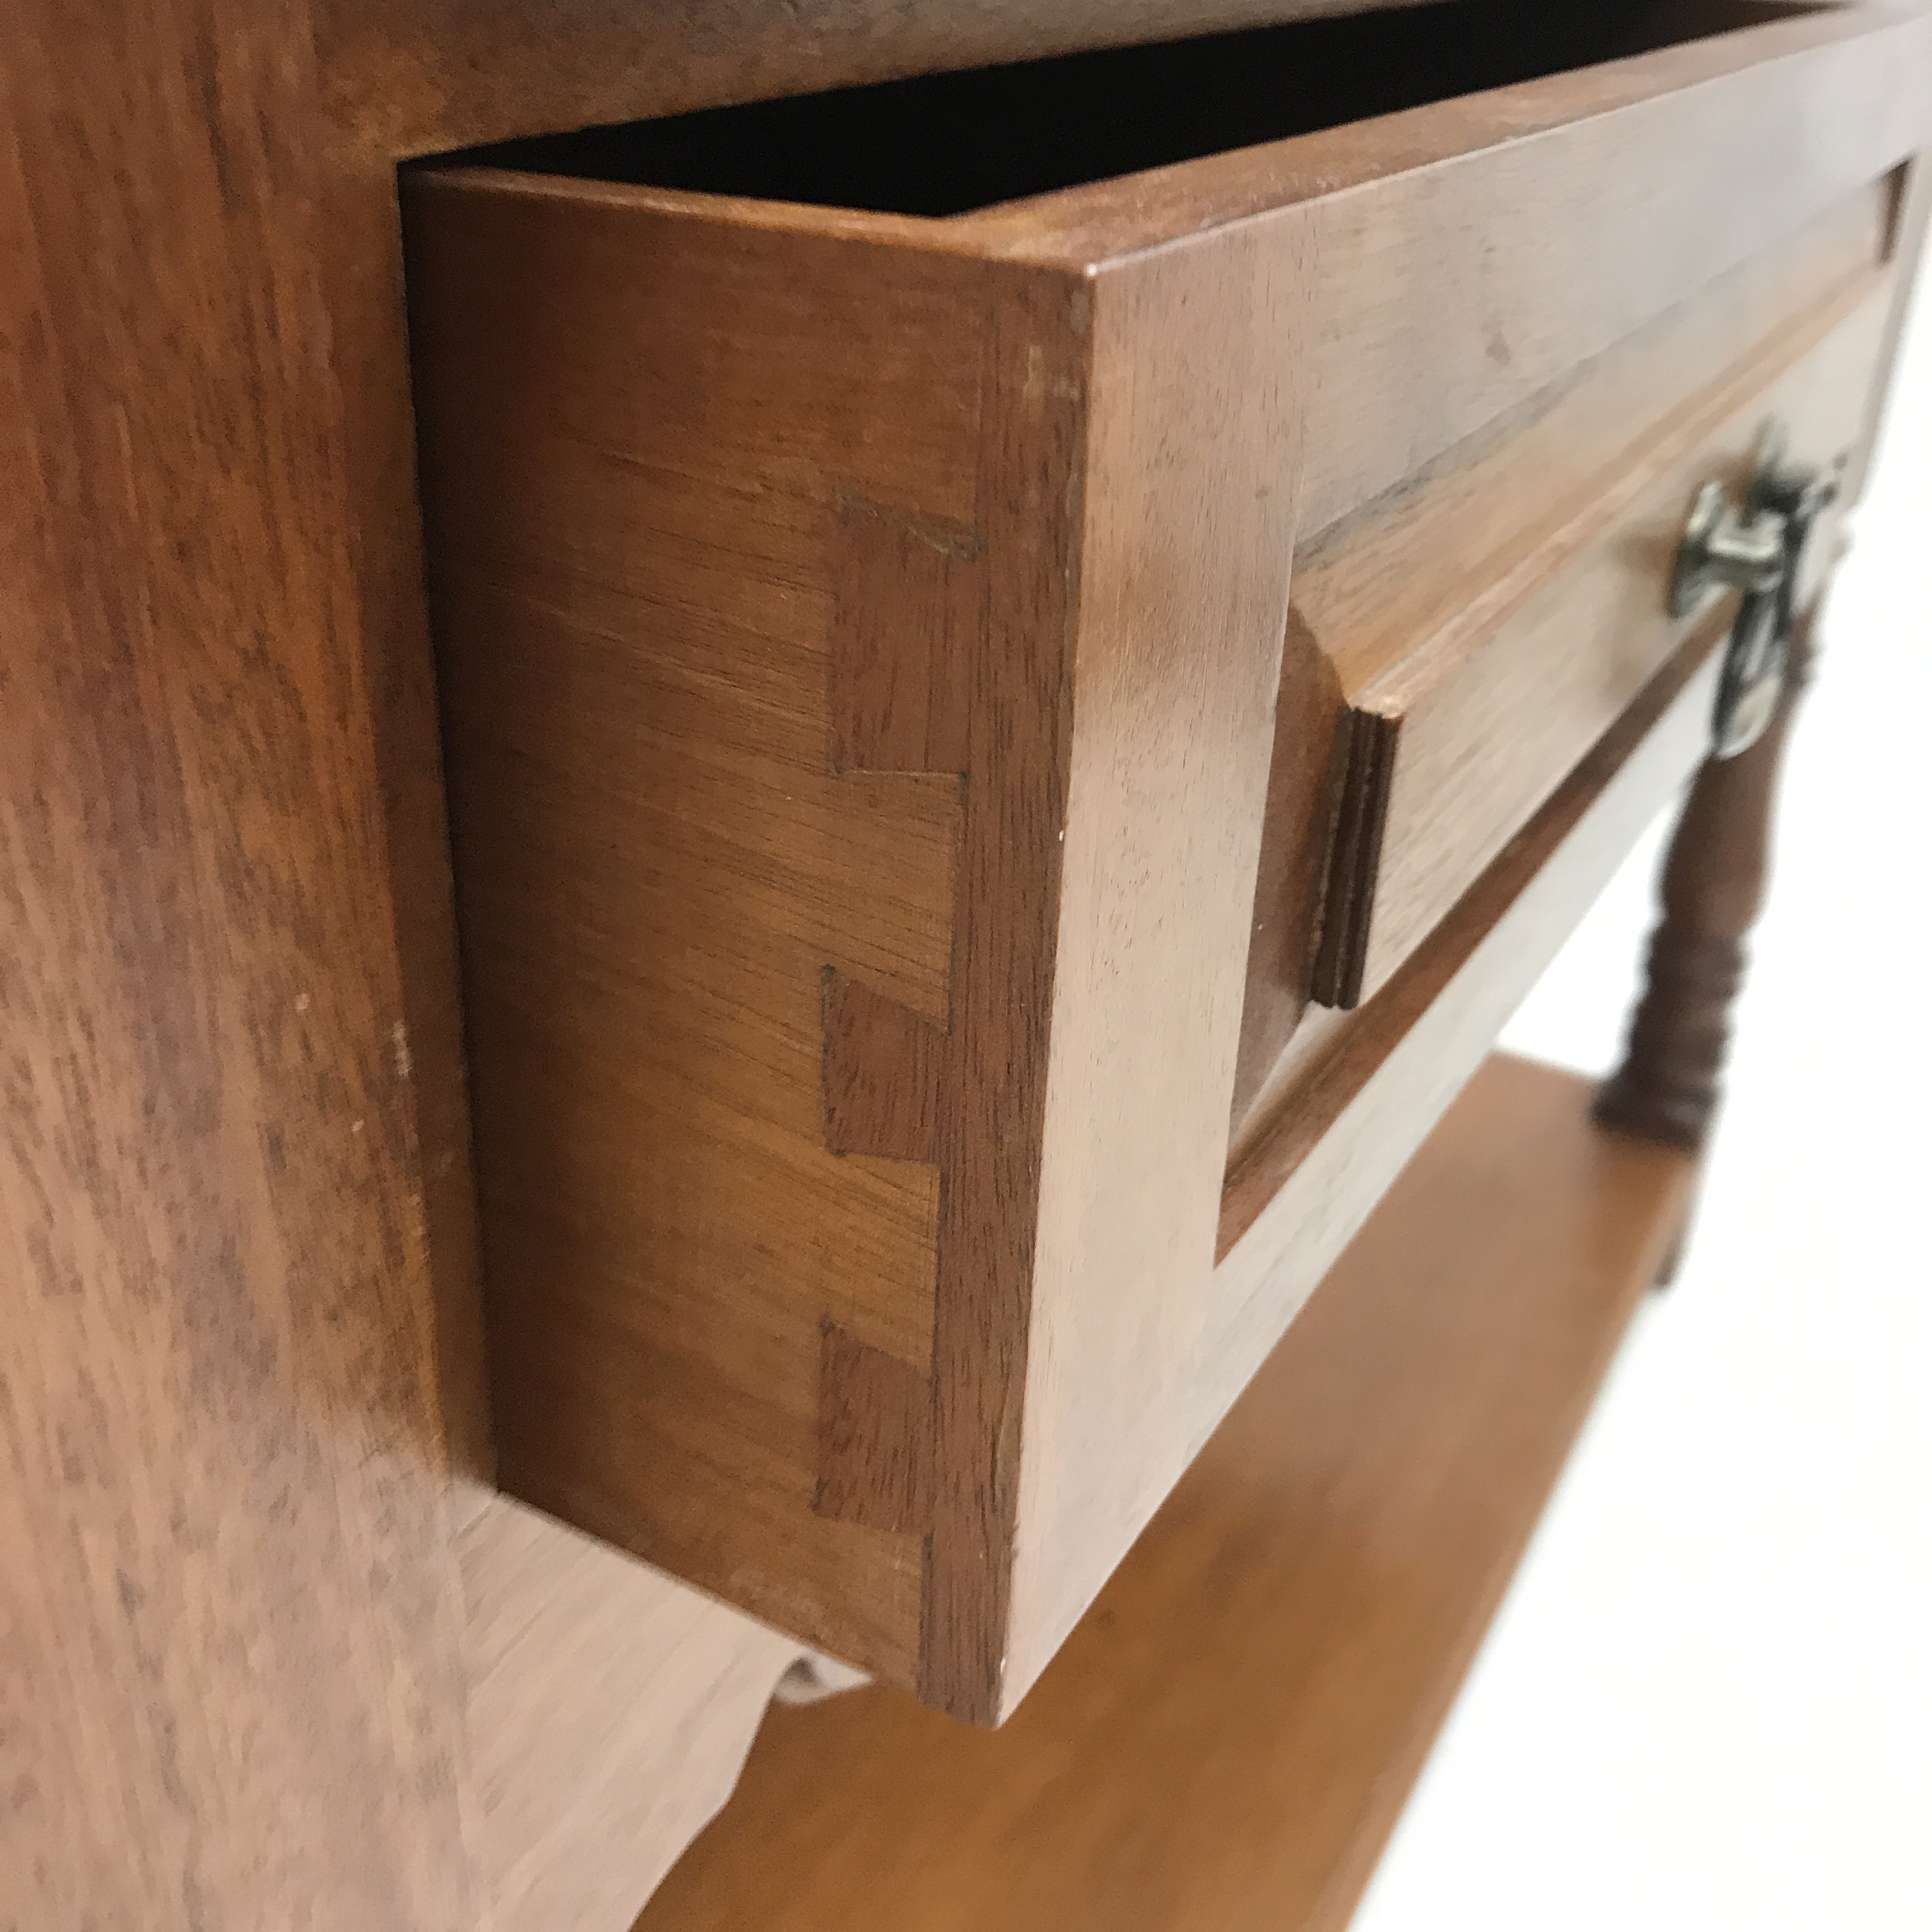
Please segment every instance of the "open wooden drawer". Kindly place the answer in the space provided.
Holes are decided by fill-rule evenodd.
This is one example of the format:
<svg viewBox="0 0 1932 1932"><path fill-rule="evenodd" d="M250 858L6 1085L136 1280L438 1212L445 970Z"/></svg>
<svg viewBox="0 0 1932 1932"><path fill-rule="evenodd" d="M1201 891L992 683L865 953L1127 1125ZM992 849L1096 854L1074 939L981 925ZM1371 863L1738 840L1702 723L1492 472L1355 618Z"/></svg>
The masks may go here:
<svg viewBox="0 0 1932 1932"><path fill-rule="evenodd" d="M567 136L413 174L406 183L418 401L472 1054L498 1454L505 1487L955 1712L997 1720L1030 1683L1624 846L1702 752L1724 612L1663 618L1673 535L1694 483L1736 474L1774 408L1826 464L1858 439L1882 325L1900 175L1932 123L1925 23L1748 7L1605 10L1556 27L1515 5L1374 16ZM1302 1017L1322 977L1358 1010ZM1382 799L1372 863L1359 834L1368 795ZM1366 737L1401 722L1365 780Z"/></svg>

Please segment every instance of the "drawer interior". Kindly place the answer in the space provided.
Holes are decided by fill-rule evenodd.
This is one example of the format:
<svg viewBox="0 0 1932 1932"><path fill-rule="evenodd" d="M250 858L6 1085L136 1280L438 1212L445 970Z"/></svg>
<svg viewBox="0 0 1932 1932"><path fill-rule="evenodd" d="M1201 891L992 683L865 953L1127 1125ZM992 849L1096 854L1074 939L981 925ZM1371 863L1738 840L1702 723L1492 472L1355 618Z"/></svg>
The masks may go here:
<svg viewBox="0 0 1932 1932"><path fill-rule="evenodd" d="M525 140L466 156L499 166L662 188L920 217L944 217L1310 133L1816 10L1753 0L1608 0L1585 8L1550 8L1539 0L1456 0L954 73Z"/></svg>

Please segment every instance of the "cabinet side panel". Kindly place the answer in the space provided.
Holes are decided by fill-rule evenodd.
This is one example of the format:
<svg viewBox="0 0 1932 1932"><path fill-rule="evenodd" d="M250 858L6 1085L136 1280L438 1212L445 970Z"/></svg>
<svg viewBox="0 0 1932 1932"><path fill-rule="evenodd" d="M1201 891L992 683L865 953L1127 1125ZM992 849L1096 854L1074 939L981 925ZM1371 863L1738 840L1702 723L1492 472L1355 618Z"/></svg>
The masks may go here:
<svg viewBox="0 0 1932 1932"><path fill-rule="evenodd" d="M364 602L357 526L410 511L358 442L357 426L404 404L349 286L387 263L393 232L349 190L320 125L305 8L176 0L142 8L28 3L7 9L0 110L0 1924L24 1932L320 1926L428 1932L474 1928L460 1588L452 1546L398 926L374 730L389 639Z"/></svg>

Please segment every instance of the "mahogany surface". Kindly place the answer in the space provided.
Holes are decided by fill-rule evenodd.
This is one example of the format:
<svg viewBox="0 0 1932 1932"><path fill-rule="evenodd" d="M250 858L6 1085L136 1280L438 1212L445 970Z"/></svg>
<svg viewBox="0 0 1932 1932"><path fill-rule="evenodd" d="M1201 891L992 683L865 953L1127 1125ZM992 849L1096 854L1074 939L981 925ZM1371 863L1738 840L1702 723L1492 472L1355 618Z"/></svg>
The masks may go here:
<svg viewBox="0 0 1932 1932"><path fill-rule="evenodd" d="M768 1719L734 1800L674 1870L638 1922L643 1932L1339 1932L1347 1922L1624 1330L1681 1220L1693 1168L1686 1156L1593 1129L1586 1083L1548 1068L1498 1057L1472 1082L1209 1443L1017 1714L992 1736L946 1722L884 1686Z"/></svg>
<svg viewBox="0 0 1932 1932"><path fill-rule="evenodd" d="M1891 182L1842 203L1795 246L1754 259L1754 274L1726 278L1604 362L1525 428L1431 480L1432 486L1304 559L1294 594L1297 612L1335 659L1348 706L1348 752L1312 990L1324 1004L1348 1006L1374 991L1444 916L1686 631L1656 593L1682 530L1684 506L1704 480L1747 476L1756 438L1774 417L1818 468L1847 463L1858 441L1893 292L1885 256ZM1616 446L1612 464L1592 466L1598 439Z"/></svg>
<svg viewBox="0 0 1932 1932"><path fill-rule="evenodd" d="M19 1928L340 1926L469 1932L482 1908L472 1873L463 1629L436 1360L424 1204L439 1161L466 1187L466 1145L418 1108L402 934L423 892L445 968L451 944L429 712L397 696L425 681L422 608L385 574L383 545L410 547L412 515L394 247L374 242L388 308L365 307L357 272L380 220L332 153L306 14L300 6L29 4L9 11L0 146L0 593L6 610L0 684L0 994L4 1008L0 1223L8 1316L0 1328L0 1922ZM419 806L425 822L392 824L390 798Z"/></svg>
<svg viewBox="0 0 1932 1932"><path fill-rule="evenodd" d="M1086 171L1117 158L1122 130L1069 77L1067 128L1018 119L999 157L952 152L951 127L836 148L844 118L898 115L867 95L734 110L729 129L620 128L458 157L406 180L415 350L474 1078L501 1478L514 1492L961 1715L1008 1713L1486 1042L1479 1026L1556 928L1525 919L1508 958L1457 909L1513 903L1528 849L1581 882L1608 848L1543 834L1613 784L1652 687L1688 645L1663 595L1684 504L1699 482L1742 465L1766 413L1787 415L1807 460L1828 462L1856 442L1893 296L1898 175L1932 117L1925 21L1741 10L1739 31L1674 44L1671 15L1628 58L1420 106L1371 76L1317 73L1306 94L1394 110L1333 127L1312 106L1276 142L1202 154L1200 104L1133 132L1136 154L1187 156L1123 181ZM1306 998L1372 996L1438 932L1430 963L1328 1068L1403 1052L1374 1104L1308 1066L1332 1032L1302 1020ZM1387 740L1382 758L1336 753L1342 707ZM1447 988L1480 952L1436 1025L1410 1025L1413 987ZM976 79L982 106L1034 103L1037 76ZM1689 768L1676 725L1647 771L1667 790ZM1221 44L1212 60L1282 63L1294 42ZM1531 830L1566 779L1591 788Z"/></svg>
<svg viewBox="0 0 1932 1932"><path fill-rule="evenodd" d="M639 1693L638 1660L580 1639L640 1588L634 1565L487 1497L490 1472L455 953L424 599L395 169L399 160L591 121L670 112L1091 44L1284 18L1292 0L703 0L680 6L529 8L519 0L160 2L147 8L22 0L0 49L0 991L8 1076L0 1210L10 1313L0 1337L0 1925L256 1932L266 1924L418 1932L518 1922L499 1885L536 1897L555 1877L478 1840L506 1815L534 1857L554 1814L543 1720ZM523 1576L593 1576L570 1642L518 1645L492 1621L488 1546ZM774 1640L730 1612L664 1586L740 1727ZM702 1808L634 1839L640 1890ZM590 1858L599 1820L574 1817L548 1840L558 1861ZM637 1800L616 1757L604 1764L620 1812ZM680 1708L705 1703L696 1681L671 1686Z"/></svg>

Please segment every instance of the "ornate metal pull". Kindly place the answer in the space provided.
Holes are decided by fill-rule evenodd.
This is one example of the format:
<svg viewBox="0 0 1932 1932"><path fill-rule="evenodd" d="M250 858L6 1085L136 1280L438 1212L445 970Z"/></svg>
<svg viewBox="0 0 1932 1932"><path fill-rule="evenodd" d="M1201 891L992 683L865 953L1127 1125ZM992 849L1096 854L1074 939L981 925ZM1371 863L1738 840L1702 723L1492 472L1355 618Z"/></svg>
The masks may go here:
<svg viewBox="0 0 1932 1932"><path fill-rule="evenodd" d="M1774 715L1782 690L1792 623L1800 562L1811 527L1838 494L1837 472L1786 465L1783 426L1772 423L1760 435L1756 467L1742 511L1734 510L1718 482L1706 483L1694 500L1677 554L1669 596L1672 615L1684 616L1712 590L1730 587L1744 593L1726 652L1713 720L1713 755L1733 757L1758 740Z"/></svg>
<svg viewBox="0 0 1932 1932"><path fill-rule="evenodd" d="M1685 616L1714 589L1731 587L1751 595L1774 588L1785 568L1784 518L1772 511L1742 516L1731 506L1721 484L1714 481L1703 484L1694 502L1678 550L1669 604L1672 616Z"/></svg>

